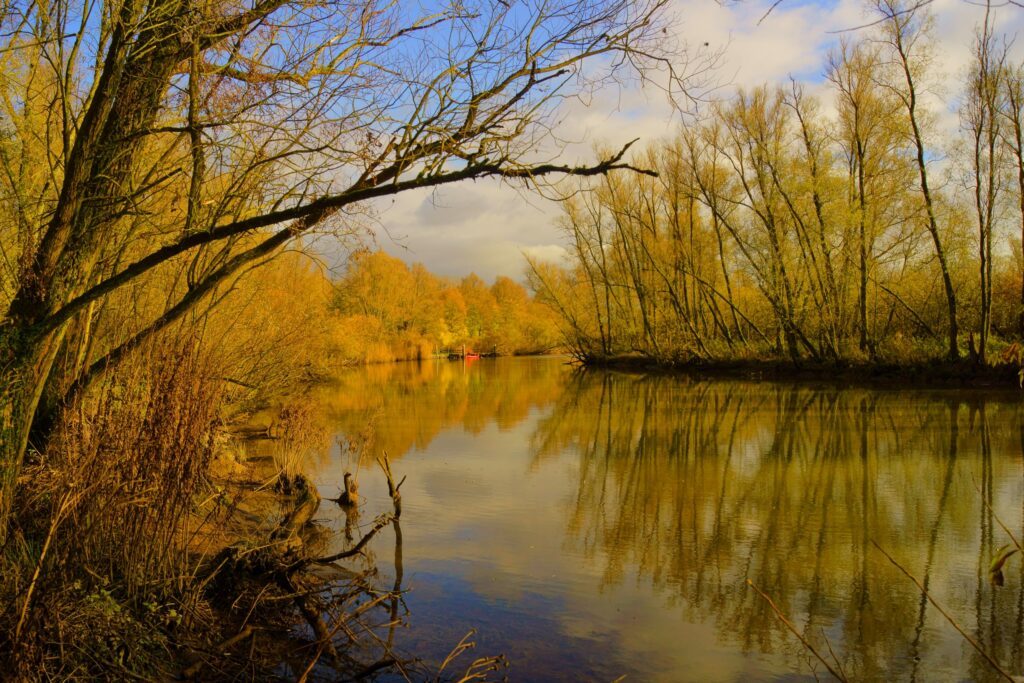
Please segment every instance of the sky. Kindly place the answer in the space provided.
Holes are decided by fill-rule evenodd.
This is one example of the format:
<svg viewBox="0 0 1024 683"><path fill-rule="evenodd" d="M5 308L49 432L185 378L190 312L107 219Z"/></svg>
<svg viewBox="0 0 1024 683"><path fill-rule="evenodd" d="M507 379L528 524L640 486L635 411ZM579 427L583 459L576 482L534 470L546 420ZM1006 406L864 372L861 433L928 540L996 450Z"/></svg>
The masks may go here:
<svg viewBox="0 0 1024 683"><path fill-rule="evenodd" d="M557 226L559 211L557 203L493 179L402 194L378 204L379 220L375 238L376 246L410 263L419 261L436 274L458 278L473 272L490 282L499 274L523 281L526 269L525 255L558 263L566 258L565 242ZM855 37L866 21L861 0L839 0L835 2L805 2L785 0L769 13L770 1L720 2L713 0L675 0L672 10L678 31L691 45L725 52L715 76L719 96L727 96L737 88L787 81L790 76L824 92L823 71L825 55L845 31ZM559 137L567 142L560 158L573 163L593 160L593 145L618 146L639 137L638 148L669 137L681 123L660 92L627 88L602 90L586 107L575 101L562 119ZM982 20L982 8L966 0L932 0L931 9L936 17L931 107L939 116L939 125L949 129L958 125L955 103L958 82L966 69L974 27ZM996 30L1024 40L1024 9L1008 6L997 11ZM1014 45L1018 60L1024 45Z"/></svg>

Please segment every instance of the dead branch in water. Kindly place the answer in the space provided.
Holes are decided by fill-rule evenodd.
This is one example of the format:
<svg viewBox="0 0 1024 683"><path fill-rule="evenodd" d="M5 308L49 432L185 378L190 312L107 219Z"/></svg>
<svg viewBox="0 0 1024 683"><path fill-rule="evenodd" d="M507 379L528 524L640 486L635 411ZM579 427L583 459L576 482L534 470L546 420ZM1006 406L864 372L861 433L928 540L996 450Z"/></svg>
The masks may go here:
<svg viewBox="0 0 1024 683"><path fill-rule="evenodd" d="M833 653L832 655L835 660L835 664L838 669L834 668L802 634L799 630L785 615L768 595L759 588L749 579L747 579L747 584L765 600L783 624L799 639L803 646L817 658L836 679L845 683L849 680L842 671L841 666Z"/></svg>
<svg viewBox="0 0 1024 683"><path fill-rule="evenodd" d="M314 637L312 656L296 674L301 679L307 678L320 661L329 658L335 667L343 666L348 671L360 671L356 678L363 677L388 666L401 666L400 661L393 655L390 642L384 643L373 634L372 627L362 621L372 608L397 597L400 583L391 591L379 593L364 585L341 596L331 590L324 594L324 587L309 589L301 583L307 575L304 571L314 564L326 565L359 555L379 532L388 525L396 524L401 513L401 496L399 491L404 479L396 483L386 453L378 461L387 480L394 511L381 514L356 543L346 550L324 556L315 556L302 540L301 532L311 521L319 506L320 498L314 485L300 473L292 477L296 494L291 508L270 535L267 542L256 548L233 548L223 551L214 570L230 581L242 576L277 587L282 599L291 601L310 628ZM338 649L335 644L336 636L343 632L354 643L356 639L357 624L384 647L383 655L368 667ZM350 611L343 606L356 594L369 594L373 599ZM333 617L328 615L330 605L343 608ZM396 543L400 543L400 532L396 532Z"/></svg>
<svg viewBox="0 0 1024 683"><path fill-rule="evenodd" d="M478 658L471 663L457 683L469 683L473 681L483 681L487 679L487 674L508 667L508 661L504 655L498 655ZM460 656L465 652L476 647L476 643L470 640L477 632L473 629L466 634L444 660L438 670L438 677Z"/></svg>
<svg viewBox="0 0 1024 683"><path fill-rule="evenodd" d="M291 573L297 570L312 563L323 564L327 564L359 554L362 550L379 531L393 522L395 518L389 514L385 514L378 517L374 525L360 540L356 545L349 549L328 556L317 558L303 558L288 568Z"/></svg>
<svg viewBox="0 0 1024 683"><path fill-rule="evenodd" d="M962 628L959 624L931 595L922 583L889 554L876 542L872 540L872 545L880 552L898 569L913 582L927 599L939 612L960 634L990 665L993 669L1005 679L1012 682L1015 680L996 660L983 649L979 643Z"/></svg>
<svg viewBox="0 0 1024 683"><path fill-rule="evenodd" d="M404 477L396 484L391 470L389 457L386 451L383 451L383 456L377 460L386 477L388 485L389 495L393 502L395 514L394 515L396 519L401 517L401 499L400 488L405 481L406 477Z"/></svg>

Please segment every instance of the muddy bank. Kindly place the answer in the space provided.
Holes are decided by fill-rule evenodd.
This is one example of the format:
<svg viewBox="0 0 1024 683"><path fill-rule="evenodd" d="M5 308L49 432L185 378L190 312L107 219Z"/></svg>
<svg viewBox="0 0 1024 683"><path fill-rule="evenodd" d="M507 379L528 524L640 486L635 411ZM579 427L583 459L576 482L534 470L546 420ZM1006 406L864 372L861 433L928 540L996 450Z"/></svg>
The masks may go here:
<svg viewBox="0 0 1024 683"><path fill-rule="evenodd" d="M588 358L579 363L584 368L603 368L635 373L660 373L687 376L697 379L712 378L739 379L761 381L793 381L841 386L863 386L877 388L984 388L988 387L1021 388L1021 366L1010 363L983 365L967 360L955 363L938 360L907 364L876 362L854 362L818 363L811 361L760 360L756 359L720 360L659 361L645 356L626 355L603 358Z"/></svg>

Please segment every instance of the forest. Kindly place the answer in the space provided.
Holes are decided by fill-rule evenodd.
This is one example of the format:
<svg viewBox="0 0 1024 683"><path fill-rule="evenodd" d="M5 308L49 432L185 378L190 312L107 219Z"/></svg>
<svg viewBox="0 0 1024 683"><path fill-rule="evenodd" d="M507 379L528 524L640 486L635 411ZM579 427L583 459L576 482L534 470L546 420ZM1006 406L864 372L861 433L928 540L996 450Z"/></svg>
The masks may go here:
<svg viewBox="0 0 1024 683"><path fill-rule="evenodd" d="M881 0L870 7L868 29L843 35L821 66L821 82L798 81L741 90L714 103L670 140L652 143L634 162L658 174L615 175L575 184L562 212L561 227L571 249L570 267L532 262L532 286L561 316L567 344L578 357L593 360L634 353L663 362L738 358L907 363L939 358L987 363L1024 334L1024 66L1012 53L1013 37L999 33L995 17L987 12L974 37L971 61L956 81L960 91L936 94L940 78L934 67L933 18L925 11L903 11L897 2Z"/></svg>
<svg viewBox="0 0 1024 683"><path fill-rule="evenodd" d="M337 341L331 356L345 361L366 362L429 358L441 354L471 352L499 355L542 353L556 349L561 344L557 317L549 307L534 300L519 283L500 275L490 287L473 273L454 283L433 275L419 263L409 267L399 259L378 251L356 253L350 258L345 274L334 283L332 338Z"/></svg>

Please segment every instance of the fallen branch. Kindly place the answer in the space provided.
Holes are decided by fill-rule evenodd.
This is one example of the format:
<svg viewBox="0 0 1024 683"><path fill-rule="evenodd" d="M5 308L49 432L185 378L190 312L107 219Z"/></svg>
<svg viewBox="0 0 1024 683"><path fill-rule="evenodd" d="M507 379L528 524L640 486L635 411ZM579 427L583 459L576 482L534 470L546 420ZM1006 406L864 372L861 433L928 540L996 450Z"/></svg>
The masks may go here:
<svg viewBox="0 0 1024 683"><path fill-rule="evenodd" d="M311 557L299 533L309 523L319 506L320 497L314 485L300 474L295 479L296 496L292 507L264 545L250 549L231 547L222 552L216 563L215 574L230 577L241 575L275 584L283 594L280 599L291 600L315 636L314 652L298 679L306 680L326 653L336 666L342 665L361 672L356 678L371 674L380 669L398 662L389 656L366 668L334 645L335 636L343 629L353 642L356 636L345 626L394 595L390 592L377 595L364 587L359 592L369 592L374 598L348 614L341 614L333 624L324 613L324 607L314 591L304 590L300 583L301 572L312 564L329 564L360 554L373 538L385 527L396 522L401 513L400 487L405 480L395 483L386 454L380 462L385 474L394 506L394 512L380 515L369 530L351 548L323 557ZM187 673L194 676L203 663L191 666ZM343 604L354 592L339 599ZM336 602L340 596L334 595L331 602Z"/></svg>
<svg viewBox="0 0 1024 683"><path fill-rule="evenodd" d="M939 612L982 657L1005 679L1012 682L1015 680L993 657L986 652L976 640L965 631L952 616L948 614L945 610L930 594L920 581L901 565L876 542L872 540L872 545L917 586L920 591Z"/></svg>
<svg viewBox="0 0 1024 683"><path fill-rule="evenodd" d="M749 579L745 582L764 599L782 622L800 641L806 649L814 655L837 680L847 683L848 679L842 672L838 660L835 662L839 670L834 669L829 663L802 634L797 628L785 615L768 595L760 589Z"/></svg>
<svg viewBox="0 0 1024 683"><path fill-rule="evenodd" d="M323 650L337 663L339 659L338 653L332 642L332 633L328 630L321 617L315 600L309 595L298 590L291 578L284 575L278 575L276 578L279 586L286 592L294 595L294 602L305 619L312 629Z"/></svg>
<svg viewBox="0 0 1024 683"><path fill-rule="evenodd" d="M395 518L389 514L385 514L378 517L374 525L360 540L356 545L349 549L335 554L319 558L304 558L292 564L288 569L289 572L293 572L312 563L323 564L329 564L338 560L354 556L360 552L379 531L390 524Z"/></svg>

